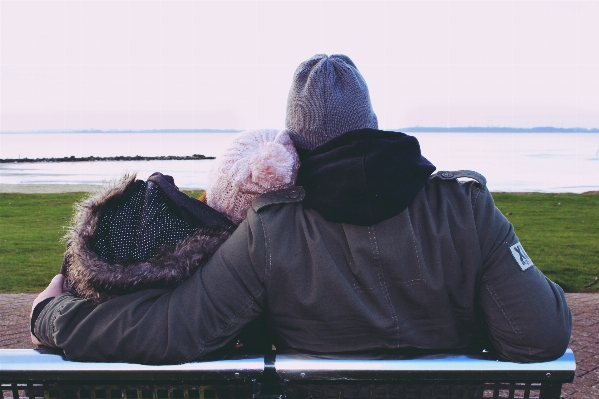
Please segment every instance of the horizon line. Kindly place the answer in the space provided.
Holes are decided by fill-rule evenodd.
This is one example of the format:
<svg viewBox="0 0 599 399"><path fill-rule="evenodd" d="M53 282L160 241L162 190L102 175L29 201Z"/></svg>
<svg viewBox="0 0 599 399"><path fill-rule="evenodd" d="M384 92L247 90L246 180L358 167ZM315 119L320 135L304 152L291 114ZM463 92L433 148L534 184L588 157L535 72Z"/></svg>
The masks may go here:
<svg viewBox="0 0 599 399"><path fill-rule="evenodd" d="M380 129L401 132L573 132L583 132L599 133L599 128L591 128L573 127L569 128L549 126L524 127L478 126L445 127L437 126L421 126L417 125L409 127L386 129ZM252 129L228 129L194 128L172 128L150 129L91 129L46 129L24 130L12 130L0 131L0 134L39 133L237 133Z"/></svg>

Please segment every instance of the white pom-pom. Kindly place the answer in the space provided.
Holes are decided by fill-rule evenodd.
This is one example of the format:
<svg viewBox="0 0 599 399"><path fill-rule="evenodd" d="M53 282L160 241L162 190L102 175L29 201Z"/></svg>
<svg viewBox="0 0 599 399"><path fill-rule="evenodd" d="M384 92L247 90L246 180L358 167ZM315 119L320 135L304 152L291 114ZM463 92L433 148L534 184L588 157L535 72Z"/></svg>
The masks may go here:
<svg viewBox="0 0 599 399"><path fill-rule="evenodd" d="M283 185L291 183L293 173L294 161L294 157L284 145L274 142L268 142L260 145L259 152L250 159L251 180L255 183L265 188L269 188Z"/></svg>

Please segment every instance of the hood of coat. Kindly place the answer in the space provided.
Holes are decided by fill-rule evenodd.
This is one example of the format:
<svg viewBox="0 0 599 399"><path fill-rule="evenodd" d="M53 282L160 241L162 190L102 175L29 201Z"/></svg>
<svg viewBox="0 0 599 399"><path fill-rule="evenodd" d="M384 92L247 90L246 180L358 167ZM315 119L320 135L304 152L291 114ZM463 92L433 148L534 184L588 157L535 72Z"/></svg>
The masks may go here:
<svg viewBox="0 0 599 399"><path fill-rule="evenodd" d="M298 176L297 184L304 187L306 194L304 205L315 210L328 221L366 226L374 225L400 213L411 203L435 169L434 165L421 155L420 147L417 138L402 133L370 129L360 129L347 132L304 154L300 154L302 158Z"/></svg>
<svg viewBox="0 0 599 399"><path fill-rule="evenodd" d="M148 288L172 288L188 278L198 267L202 266L234 230L234 224L207 205L194 200L191 205L176 203L172 198L180 195L182 201L193 200L173 187L178 193L165 193L170 199L171 215L177 215L172 209L177 208L186 214L171 217L183 224L185 218L193 221L194 211L202 217L195 216L195 222L209 221L203 227L201 223L188 223L190 231L171 244L165 244L150 255L145 254L143 259L113 259L102 254L99 245L99 236L107 225L118 223L128 225L129 229L124 232L117 230L118 234L110 232L108 237L119 249L132 245L134 240L144 239L143 232L158 228L154 226L148 227L118 215L107 220L103 217L124 204L131 205L132 192L148 196L150 184L135 179L135 175L126 175L121 180L108 183L92 196L76 204L72 223L65 238L67 246L61 272L66 278L72 292L79 297L99 302L103 302L113 297ZM154 214L151 219L161 221L160 215ZM214 223L218 217L229 223ZM159 189L154 185L154 192ZM209 212L206 217L202 212ZM144 211L138 207L137 211Z"/></svg>

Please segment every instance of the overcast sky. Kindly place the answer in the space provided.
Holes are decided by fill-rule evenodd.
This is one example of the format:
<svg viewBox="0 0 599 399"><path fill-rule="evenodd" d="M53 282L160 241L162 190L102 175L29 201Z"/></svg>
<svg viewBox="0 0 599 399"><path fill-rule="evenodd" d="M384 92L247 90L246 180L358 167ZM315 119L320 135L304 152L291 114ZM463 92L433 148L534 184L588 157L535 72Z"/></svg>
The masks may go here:
<svg viewBox="0 0 599 399"><path fill-rule="evenodd" d="M284 128L286 101L293 72L299 63L317 53L344 53L351 57L367 80L380 127L389 129L418 125L422 126L599 127L599 1L468 1L384 2L364 1L240 2L140 1L0 1L0 130L63 129L255 128L259 127Z"/></svg>

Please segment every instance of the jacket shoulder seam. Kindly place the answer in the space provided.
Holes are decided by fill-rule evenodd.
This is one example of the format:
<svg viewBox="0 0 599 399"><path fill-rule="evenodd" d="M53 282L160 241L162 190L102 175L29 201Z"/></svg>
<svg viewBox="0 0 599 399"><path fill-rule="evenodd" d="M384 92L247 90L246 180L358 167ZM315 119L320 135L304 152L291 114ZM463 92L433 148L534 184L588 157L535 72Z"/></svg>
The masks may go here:
<svg viewBox="0 0 599 399"><path fill-rule="evenodd" d="M460 178L467 178L475 180L482 188L486 188L487 181L485 177L481 174L477 172L470 170L458 170L456 171L439 171L428 178L431 179L437 178L441 180L456 180Z"/></svg>
<svg viewBox="0 0 599 399"><path fill-rule="evenodd" d="M264 280L263 283L265 287L271 272L272 264L272 258L270 241L270 237L269 235L263 219L261 215L257 213L256 215L260 222L264 238L265 260Z"/></svg>
<svg viewBox="0 0 599 399"><path fill-rule="evenodd" d="M299 186L296 186L285 189L271 192L263 194L252 201L252 209L257 213L264 208L272 205L288 203L297 203L303 201L305 194L303 187Z"/></svg>

